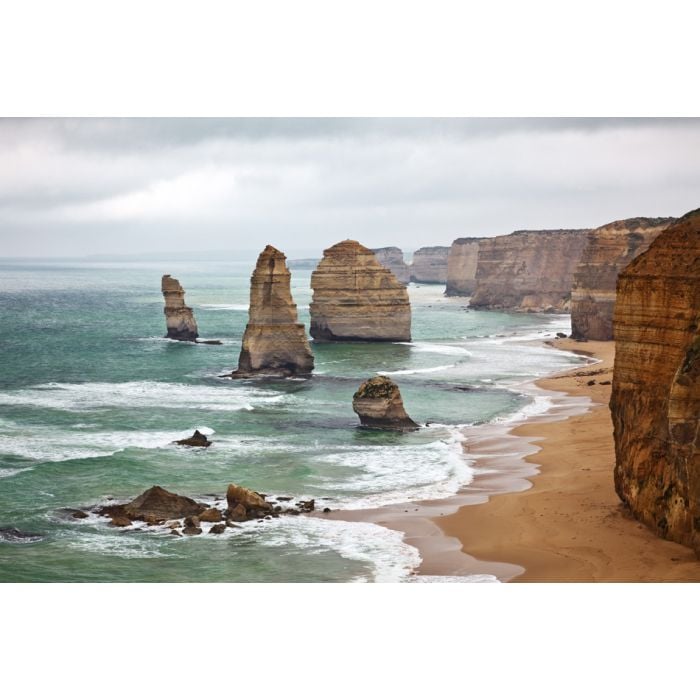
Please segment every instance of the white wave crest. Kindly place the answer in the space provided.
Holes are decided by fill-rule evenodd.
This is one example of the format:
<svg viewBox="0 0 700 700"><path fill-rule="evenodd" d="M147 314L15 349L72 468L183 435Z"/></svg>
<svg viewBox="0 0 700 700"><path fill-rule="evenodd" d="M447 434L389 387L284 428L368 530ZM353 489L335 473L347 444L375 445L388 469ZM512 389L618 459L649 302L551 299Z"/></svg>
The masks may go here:
<svg viewBox="0 0 700 700"><path fill-rule="evenodd" d="M18 390L0 392L0 405L22 405L70 411L81 411L90 409L115 407L120 408L167 407L226 411L253 410L256 405L282 400L284 395L256 387L236 385L194 385L149 381L115 383L102 382L90 383L49 383Z"/></svg>
<svg viewBox="0 0 700 700"><path fill-rule="evenodd" d="M334 502L341 507L351 509L360 509L413 501L447 498L458 492L461 487L471 482L474 472L463 450L464 436L458 428L431 428L423 430L433 430L444 437L431 443L366 447L324 455L318 459L331 464L349 468L350 473L330 477L321 485L324 489L343 493Z"/></svg>

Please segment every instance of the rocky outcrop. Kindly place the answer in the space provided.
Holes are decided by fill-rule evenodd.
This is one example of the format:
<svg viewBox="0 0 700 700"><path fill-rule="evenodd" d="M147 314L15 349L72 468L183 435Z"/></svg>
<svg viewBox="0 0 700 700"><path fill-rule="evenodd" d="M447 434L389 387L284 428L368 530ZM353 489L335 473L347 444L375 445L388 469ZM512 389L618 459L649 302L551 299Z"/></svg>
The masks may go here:
<svg viewBox="0 0 700 700"><path fill-rule="evenodd" d="M174 340L196 342L198 335L197 325L191 308L185 305L184 297L185 292L178 280L168 275L162 275L162 291L165 301L164 313L166 318L167 333L166 337Z"/></svg>
<svg viewBox="0 0 700 700"><path fill-rule="evenodd" d="M643 253L661 232L674 222L674 218L636 218L612 222L590 232L583 254L574 274L571 303L572 338L583 340L611 340L613 336L613 313L616 296L616 284L618 275L634 258Z"/></svg>
<svg viewBox="0 0 700 700"><path fill-rule="evenodd" d="M212 444L203 433L196 429L191 437L175 441L175 444L183 446L196 447L207 447Z"/></svg>
<svg viewBox="0 0 700 700"><path fill-rule="evenodd" d="M315 364L306 335L304 325L298 322L297 308L292 299L290 288L291 275L285 263L285 254L268 244L258 258L251 280L249 318L243 338L238 367L232 377L248 377L260 375L287 376L303 376L311 373Z"/></svg>
<svg viewBox="0 0 700 700"><path fill-rule="evenodd" d="M389 269L394 274L398 281L405 285L409 284L410 278L410 271L409 266L405 263L402 250L397 247L385 247L383 248L377 248L372 250L380 264Z"/></svg>
<svg viewBox="0 0 700 700"><path fill-rule="evenodd" d="M413 259L410 269L410 280L416 282L421 283L434 283L445 284L447 280L447 276L448 256L450 251L450 247L440 246L435 246L431 247L423 247L414 252Z"/></svg>
<svg viewBox="0 0 700 700"><path fill-rule="evenodd" d="M356 241L345 240L325 250L323 258L311 277L313 299L310 307L311 321L310 332L315 341L411 341L411 311L407 290L396 278L394 274L379 263L372 251Z"/></svg>
<svg viewBox="0 0 700 700"><path fill-rule="evenodd" d="M517 231L508 235L482 239L479 248L475 290L470 300L470 306L479 309L503 309L519 311L560 313L569 311L574 271L579 261L590 229L570 230Z"/></svg>
<svg viewBox="0 0 700 700"><path fill-rule="evenodd" d="M25 543L30 543L39 541L45 538L44 536L38 533L26 532L14 527L0 527L0 542Z"/></svg>
<svg viewBox="0 0 700 700"><path fill-rule="evenodd" d="M630 263L618 278L616 302L613 321L616 353L610 407L613 421L616 453L615 486L617 493L635 516L665 538L691 546L700 554L700 209L685 216L661 233L645 252Z"/></svg>
<svg viewBox="0 0 700 700"><path fill-rule="evenodd" d="M229 484L226 495L228 507L225 515L230 515L236 512L236 509L245 511L247 517L258 517L260 513L264 514L272 510L272 505L266 501L264 497L256 492L241 486L234 484Z"/></svg>
<svg viewBox="0 0 700 700"><path fill-rule="evenodd" d="M445 292L447 296L470 296L474 293L476 286L476 276L480 238L458 238L453 242L448 255L446 288Z"/></svg>
<svg viewBox="0 0 700 700"><path fill-rule="evenodd" d="M386 376L377 376L363 382L353 397L353 410L359 417L362 426L374 428L398 430L412 430L420 427L406 414L398 385Z"/></svg>
<svg viewBox="0 0 700 700"><path fill-rule="evenodd" d="M110 517L114 520L127 519L131 521L138 520L154 523L191 516L197 516L208 507L204 504L198 503L192 499L168 491L157 485L152 487L136 498L128 503L103 506L97 510L98 514Z"/></svg>

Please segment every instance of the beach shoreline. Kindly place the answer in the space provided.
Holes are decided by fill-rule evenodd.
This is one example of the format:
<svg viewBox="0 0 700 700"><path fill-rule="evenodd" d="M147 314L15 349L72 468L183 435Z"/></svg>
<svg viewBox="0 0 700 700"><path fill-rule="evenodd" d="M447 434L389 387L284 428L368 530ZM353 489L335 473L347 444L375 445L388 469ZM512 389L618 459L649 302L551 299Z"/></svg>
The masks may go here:
<svg viewBox="0 0 700 700"><path fill-rule="evenodd" d="M415 573L419 576L463 577L488 575L504 582L641 582L700 581L700 564L691 549L661 539L631 517L619 500L613 487L614 449L609 403L614 355L614 342L577 342L570 339L547 341L551 347L591 357L592 363L534 381L534 393L540 392L552 404L549 410L503 425L478 426L467 431L464 449L475 458L475 479L450 499L396 505L359 511L337 511L326 516L341 520L372 522L404 533L404 541L418 549L423 560Z"/></svg>

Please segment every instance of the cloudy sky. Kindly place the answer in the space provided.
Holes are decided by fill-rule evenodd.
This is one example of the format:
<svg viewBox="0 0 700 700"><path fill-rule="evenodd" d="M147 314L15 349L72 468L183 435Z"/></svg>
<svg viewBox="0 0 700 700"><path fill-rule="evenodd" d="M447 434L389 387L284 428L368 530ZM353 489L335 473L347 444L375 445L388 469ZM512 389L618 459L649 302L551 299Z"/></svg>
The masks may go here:
<svg viewBox="0 0 700 700"><path fill-rule="evenodd" d="M109 119L0 119L0 257L155 253L173 251L259 251L268 241L292 255L312 254L344 238L354 238L371 247L396 244L409 251L424 245L449 245L455 237L501 235L517 229L592 227L626 217L679 215L700 206L700 120L558 119Z"/></svg>

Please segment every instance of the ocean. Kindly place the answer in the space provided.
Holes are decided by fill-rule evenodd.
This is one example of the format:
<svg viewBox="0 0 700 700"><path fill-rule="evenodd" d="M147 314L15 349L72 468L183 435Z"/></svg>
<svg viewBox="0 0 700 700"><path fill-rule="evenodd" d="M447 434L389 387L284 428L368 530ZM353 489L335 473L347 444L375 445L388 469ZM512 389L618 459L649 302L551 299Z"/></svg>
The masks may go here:
<svg viewBox="0 0 700 700"><path fill-rule="evenodd" d="M570 333L569 316L468 311L464 299L445 299L442 285L410 284L413 343L314 343L316 374L308 380L233 380L219 376L235 368L247 317L249 278L256 261L180 262L5 261L0 261L1 372L0 377L0 528L15 528L41 536L32 540L0 539L0 582L93 582L341 582L417 580L411 573L420 563L419 551L403 542L401 533L370 523L297 516L250 522L222 534L175 538L162 528L114 529L94 516L82 521L66 516L64 508L84 508L113 499L128 501L154 484L205 502L217 503L231 481L267 494L316 500L317 509L359 509L452 496L472 480L475 468L463 451L464 427L502 421L522 411L541 410L526 387L530 380L582 362L578 356L544 347L541 341L559 332ZM423 426L418 432L401 434L360 429L350 403L360 382L378 373L389 375L399 384L408 414ZM179 279L194 310L202 339L221 339L223 345L197 345L166 340L160 279L165 272ZM302 323L309 324L310 270L292 270L292 291ZM178 447L172 441L190 435L196 427L214 442L208 449Z"/></svg>

